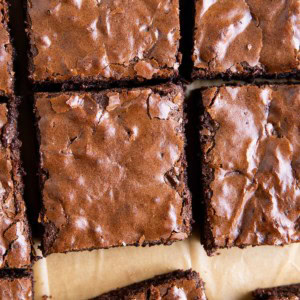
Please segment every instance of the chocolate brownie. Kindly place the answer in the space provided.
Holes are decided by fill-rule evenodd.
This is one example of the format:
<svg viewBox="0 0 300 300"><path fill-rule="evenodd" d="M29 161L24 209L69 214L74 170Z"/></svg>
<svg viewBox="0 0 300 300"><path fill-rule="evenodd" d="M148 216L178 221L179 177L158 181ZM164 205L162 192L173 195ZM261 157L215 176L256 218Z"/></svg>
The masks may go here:
<svg viewBox="0 0 300 300"><path fill-rule="evenodd" d="M218 76L229 77L246 77L263 75L272 77L294 75L300 76L300 7L299 0L282 1L278 0L195 0L196 9L193 57L194 67L193 78L209 78Z"/></svg>
<svg viewBox="0 0 300 300"><path fill-rule="evenodd" d="M13 71L13 53L12 46L10 42L9 31L8 26L9 18L7 0L0 0L0 20L1 18L0 27L0 96L7 95L11 95L13 92L13 81L14 83L13 76L14 72Z"/></svg>
<svg viewBox="0 0 300 300"><path fill-rule="evenodd" d="M253 290L252 296L253 294L253 299L258 300L299 300L300 298L300 282L299 284L295 284L282 286L271 288L258 289L254 291Z"/></svg>
<svg viewBox="0 0 300 300"><path fill-rule="evenodd" d="M0 274L0 299L5 300L12 300L10 299L18 300L16 299L23 300L29 300L33 299L33 277L31 272L27 271L22 274L19 274L13 271L10 271L9 274Z"/></svg>
<svg viewBox="0 0 300 300"><path fill-rule="evenodd" d="M225 248L234 246L243 247L250 245L283 245L300 241L300 166L299 162L300 150L300 120L299 116L300 104L300 85L282 85L258 86L250 85L245 86L210 88L202 91L202 99L205 111L200 118L201 125L200 136L202 151L202 176L204 184L204 197L206 208L206 223L204 227L203 243L209 254L220 248Z"/></svg>
<svg viewBox="0 0 300 300"><path fill-rule="evenodd" d="M30 257L31 251L31 247L29 229L25 211L25 204L22 196L23 192L23 187L22 178L23 172L20 163L20 156L19 151L20 143L17 138L17 127L16 122L17 116L16 105L16 101L12 101L9 107L7 104L0 104L0 190L1 207L0 230L0 268L25 268L31 265Z"/></svg>
<svg viewBox="0 0 300 300"><path fill-rule="evenodd" d="M71 0L67 1L37 0L30 0L28 3L29 35L31 42L31 52L32 62L31 79L36 83L59 82L72 82L87 85L95 81L100 82L106 82L141 80L156 78L169 78L177 75L181 57L178 50L180 37L179 14L179 0L170 1L166 0L161 1L155 0L104 0L100 1L90 0Z"/></svg>
<svg viewBox="0 0 300 300"><path fill-rule="evenodd" d="M35 97L36 113L40 144L40 153L41 185L44 209L41 214L41 221L45 227L43 242L44 256L56 252L62 252L130 245L170 244L175 241L185 239L190 234L191 208L191 201L185 178L186 163L184 151L185 144L183 110L183 92L181 87L171 84L145 88L125 89L116 89L99 92L38 93Z"/></svg>
<svg viewBox="0 0 300 300"><path fill-rule="evenodd" d="M151 279L125 287L110 292L94 298L94 300L119 299L127 300L134 299L166 299L170 300L174 299L199 300L206 300L203 281L200 278L198 273L190 269L186 271L181 270L177 270L173 272L157 276Z"/></svg>

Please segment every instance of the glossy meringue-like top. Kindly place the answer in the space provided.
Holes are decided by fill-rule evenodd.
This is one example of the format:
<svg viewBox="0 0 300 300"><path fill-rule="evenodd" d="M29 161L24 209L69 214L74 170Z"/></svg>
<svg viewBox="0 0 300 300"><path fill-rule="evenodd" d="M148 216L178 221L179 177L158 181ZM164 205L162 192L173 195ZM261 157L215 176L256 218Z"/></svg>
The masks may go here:
<svg viewBox="0 0 300 300"><path fill-rule="evenodd" d="M285 73L300 70L300 1L294 0L196 0L196 7L195 32L195 40L193 56L194 66L197 70L201 70L202 74L231 72L239 74L245 72L250 68L270 74Z"/></svg>
<svg viewBox="0 0 300 300"><path fill-rule="evenodd" d="M67 0L31 0L28 9L31 27L31 38L34 70L32 76L33 80L38 81L48 80L59 81L80 79L85 80L127 80L136 78L143 79L150 79L156 77L168 78L176 74L179 66L178 50L180 33L179 26L179 7L178 0L171 1L167 0Z"/></svg>
<svg viewBox="0 0 300 300"><path fill-rule="evenodd" d="M14 162L12 157L11 142L14 137L10 135L13 130L7 129L8 123L8 113L6 104L0 104L0 171L0 226L0 268L26 268L30 263L30 252L31 250L28 238L28 225L25 221L25 205L19 190L20 179L13 165L19 162Z"/></svg>
<svg viewBox="0 0 300 300"><path fill-rule="evenodd" d="M208 219L215 247L223 247L266 244L271 245L281 245L300 241L300 130L300 120L299 116L300 106L300 85L273 85L259 87L255 86L233 87L225 87L208 89L203 92L203 100L207 113L206 120L211 118L215 129L204 124L201 131L202 139L208 141L203 145L204 157L204 163L213 171L213 177L206 188L211 191L211 197L207 200L208 210Z"/></svg>
<svg viewBox="0 0 300 300"><path fill-rule="evenodd" d="M40 148L42 173L46 174L43 191L44 212L42 221L51 232L51 238L45 236L45 253L98 248L105 248L130 244L164 243L185 238L189 232L189 220L185 220L188 199L184 177L184 146L182 105L183 95L181 88L172 85L160 87L109 91L94 93L36 94L36 106L41 142Z"/></svg>
<svg viewBox="0 0 300 300"><path fill-rule="evenodd" d="M12 93L12 87L13 79L12 74L13 70L12 63L12 48L10 42L9 35L7 29L7 6L0 0L0 71L0 95L8 95Z"/></svg>

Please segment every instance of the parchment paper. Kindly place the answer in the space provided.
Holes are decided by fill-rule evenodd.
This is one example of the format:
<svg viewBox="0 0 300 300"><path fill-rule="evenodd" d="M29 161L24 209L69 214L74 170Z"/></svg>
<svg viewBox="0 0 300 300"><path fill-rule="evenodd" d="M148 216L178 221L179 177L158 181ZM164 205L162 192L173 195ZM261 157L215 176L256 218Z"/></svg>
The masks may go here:
<svg viewBox="0 0 300 300"><path fill-rule="evenodd" d="M35 263L34 268L35 290L35 299L41 299L43 295L52 296L52 300L62 299L67 300L74 300L87 299L116 288L120 287L180 268L185 269L192 268L197 271L205 282L206 293L209 300L234 300L251 299L249 292L257 287L267 287L300 282L300 244L295 244L283 247L249 247L245 249L232 248L220 251L218 256L208 257L200 243L197 231L190 238L182 242L178 242L170 246L158 246L141 248L128 247L63 254L54 254ZM190 86L187 92L196 87L213 84L213 82L201 81ZM223 83L218 80L217 84Z"/></svg>
<svg viewBox="0 0 300 300"><path fill-rule="evenodd" d="M35 283L35 297L40 300L43 295L51 295L53 299L87 299L116 288L120 287L180 268L185 269L192 268L199 272L206 284L206 291L208 299L215 300L234 299L250 299L249 292L255 288L300 282L300 243L283 247L276 247L266 246L242 249L234 248L220 251L220 255L208 257L200 244L198 236L195 234L186 241L176 243L171 246L158 246L142 248L129 247L64 254L54 254L36 263L34 267Z"/></svg>

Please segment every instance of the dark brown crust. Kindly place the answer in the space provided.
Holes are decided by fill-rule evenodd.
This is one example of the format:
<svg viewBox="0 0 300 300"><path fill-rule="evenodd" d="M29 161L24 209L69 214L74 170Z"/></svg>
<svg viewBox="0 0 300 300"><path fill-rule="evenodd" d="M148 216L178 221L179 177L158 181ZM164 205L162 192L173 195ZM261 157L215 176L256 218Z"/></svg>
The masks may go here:
<svg viewBox="0 0 300 300"><path fill-rule="evenodd" d="M183 216L183 227L181 232L186 233L188 237L191 234L193 221L192 216L192 200L190 192L188 188L186 168L184 174L185 189L183 195L183 202L182 211L181 215ZM58 234L58 230L54 224L47 222L47 223L43 220L46 215L45 210L43 203L42 204L42 208L40 214L40 221L44 228L44 232L42 240L41 249L44 256L51 254L51 247ZM127 246L143 246L141 247L160 245L160 244L169 245L173 244L177 240L173 239L168 239L166 240L160 240L149 242L145 240L142 244L138 241L132 244L127 244ZM165 95L174 92L174 86L175 85L163 85L165 84L152 87L148 87L153 91L162 95ZM39 175L40 188L42 192L43 190L44 184L47 179L48 175L46 171L42 169L40 164ZM39 118L36 113L36 120L35 124L37 135L38 144L42 143L38 124ZM186 156L185 152L182 158L181 158L183 166L187 166ZM184 133L184 125L185 121L182 125L182 133L184 137L184 142L186 146L186 137ZM79 250L80 251L86 250L90 251L95 250L100 248L88 248ZM114 92L120 92L121 88L117 88L113 89L108 90ZM101 97L96 101L107 101ZM55 93L45 93L51 96L55 96ZM179 89L183 90L181 86L175 86L178 90ZM114 248L119 246L114 246L112 247L108 247L106 248ZM41 153L38 154L41 160ZM71 252L79 252L75 250ZM143 89L141 87L136 89Z"/></svg>
<svg viewBox="0 0 300 300"><path fill-rule="evenodd" d="M153 79L145 81L133 80L130 81L114 80L98 83L100 82L95 82L79 81L77 82L73 81L53 82L49 81L39 82L34 82L32 87L35 93L40 92L49 92L53 93L58 92L64 92L71 91L69 92L80 91L95 91L107 89L134 88L143 87L151 87L157 85L166 84L171 82L176 83L174 82L179 81L179 77L173 77L166 79Z"/></svg>
<svg viewBox="0 0 300 300"><path fill-rule="evenodd" d="M18 137L17 123L18 115L18 106L20 102L19 98L13 97L15 98L11 98L8 104L8 122L4 129L3 139L3 143L6 147L10 147L11 152L12 170L12 181L13 179L15 189L14 198L16 202L15 204L18 210L21 206L19 201L17 195L21 195L24 202L23 196L24 190L23 177L25 173L21 165L20 151L21 143ZM31 228L30 228L26 211L24 214L24 220L26 231L28 235L28 242L31 248L31 261L35 259L33 247ZM32 263L30 264L23 268L32 268ZM4 267L8 269L8 266Z"/></svg>
<svg viewBox="0 0 300 300"><path fill-rule="evenodd" d="M80 76L75 76L70 79L65 81L63 80L53 80L49 79L44 81L33 81L32 76L34 67L33 64L33 57L34 56L30 55L29 66L29 71L30 73L29 78L32 84L34 85L34 89L51 89L53 85L59 86L64 90L68 90L79 89L91 89L98 88L105 89L109 88L113 86L120 87L129 87L139 85L143 85L147 80L140 77L121 79L120 80L112 79L104 80L103 77L98 76L92 77L86 77L82 80ZM162 81L169 80L175 80L179 78L179 73L177 70L174 75L170 77L167 76L165 77L160 76L160 77L153 76L152 81L161 83Z"/></svg>
<svg viewBox="0 0 300 300"><path fill-rule="evenodd" d="M300 78L300 71L296 69L290 72L280 73L269 73L261 69L256 67L252 68L245 68L243 72L236 73L229 70L225 72L219 73L221 72L211 72L206 69L200 69L193 67L192 78L193 80L200 79L204 79L211 80L215 79L232 80L241 80L241 79L249 81L257 78L274 79L287 79L291 78L298 79Z"/></svg>
<svg viewBox="0 0 300 300"><path fill-rule="evenodd" d="M86 76L84 79L79 76L74 76L67 80L57 80L53 78L48 78L42 81L37 81L33 80L34 66L33 59L37 50L33 42L31 26L32 23L28 11L28 0L24 1L24 2L24 12L26 17L25 26L29 43L29 48L28 55L29 61L28 65L29 71L29 79L34 86L34 90L35 89L49 90L55 85L59 86L59 89L66 90L80 89L90 89L99 88L104 89L112 87L126 87L140 85L150 80L137 76L133 78L113 79L107 78L107 79L101 76ZM160 83L167 80L175 80L179 78L179 71L174 69L175 68L164 67L159 70L165 69L173 71L173 75L169 76L158 76L154 74L151 81L155 82ZM178 64L181 65L182 59L182 54L179 49L180 45L180 39L178 40L179 45L178 50L176 56L176 63L180 63Z"/></svg>
<svg viewBox="0 0 300 300"><path fill-rule="evenodd" d="M33 283L33 274L32 270L28 269L29 270L11 269L7 270L0 270L0 279L7 279L11 280L25 278L31 278Z"/></svg>
<svg viewBox="0 0 300 300"><path fill-rule="evenodd" d="M7 48L6 51L10 52L12 57L10 64L8 64L8 68L9 74L12 80L11 86L8 86L9 92L8 90L8 94L7 94L2 90L0 90L0 96L10 96L13 94L15 85L15 78L13 69L13 62L15 61L16 57L16 53L14 47L12 46L13 38L11 35L10 24L10 18L9 11L10 13L9 7L11 4L7 1L1 1L4 7L4 11L2 11L3 16L4 20L2 23L4 26L9 35L9 39L10 43L8 46L8 50Z"/></svg>
<svg viewBox="0 0 300 300"><path fill-rule="evenodd" d="M252 292L252 295L254 299L258 300L262 300L275 299L272 297L279 297L279 299L282 297L289 297L296 296L300 297L300 282L299 284L295 284L282 286L271 288L256 289L256 290ZM283 298L286 299L288 298Z"/></svg>
<svg viewBox="0 0 300 300"><path fill-rule="evenodd" d="M201 166L202 174L203 194L204 204L206 208L205 215L204 224L201 237L201 241L206 251L209 256L215 252L217 248L214 241L209 220L209 216L213 209L211 205L211 200L213 192L210 187L211 182L214 180L214 171L206 162L205 144L210 143L214 143L214 137L218 128L218 125L205 110L201 116L200 114L200 130L207 129L210 133L210 135L204 136L199 133L201 152Z"/></svg>
<svg viewBox="0 0 300 300"><path fill-rule="evenodd" d="M198 273L190 269L186 271L181 270L177 270L167 274L155 276L154 278L150 279L137 283L131 285L126 287L117 289L94 298L94 300L103 300L110 299L110 300L125 299L127 297L133 296L139 293L147 293L148 289L152 286L156 286L171 283L175 280L182 279L193 280L196 282L197 288L201 287L201 289L204 289L204 283L200 278Z"/></svg>

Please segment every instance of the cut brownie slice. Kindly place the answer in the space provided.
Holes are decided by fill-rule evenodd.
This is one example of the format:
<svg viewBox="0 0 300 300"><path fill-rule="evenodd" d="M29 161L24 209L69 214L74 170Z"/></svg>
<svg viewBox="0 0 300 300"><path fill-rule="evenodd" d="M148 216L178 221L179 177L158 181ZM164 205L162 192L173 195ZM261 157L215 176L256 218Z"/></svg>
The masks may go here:
<svg viewBox="0 0 300 300"><path fill-rule="evenodd" d="M13 53L12 46L10 42L8 26L9 17L8 12L8 6L6 0L0 0L0 20L1 18L0 27L0 96L7 95L11 95L13 92Z"/></svg>
<svg viewBox="0 0 300 300"><path fill-rule="evenodd" d="M6 274L0 273L0 299L5 300L16 299L29 300L33 299L33 276L31 272L27 271L22 274L19 274L14 271L10 271Z"/></svg>
<svg viewBox="0 0 300 300"><path fill-rule="evenodd" d="M299 162L300 152L300 120L299 116L300 106L300 85L274 85L272 86L252 86L209 88L202 92L202 98L205 109L204 113L201 117L201 125L200 136L202 147L202 173L204 184L204 196L207 215L203 242L208 253L212 253L215 249L235 246L242 247L250 245L282 245L300 241L300 166Z"/></svg>
<svg viewBox="0 0 300 300"><path fill-rule="evenodd" d="M43 247L45 255L55 252L63 252L87 249L106 248L125 245L140 245L169 244L176 240L183 240L190 232L191 211L190 198L185 178L186 162L184 152L183 92L180 87L173 85L162 85L151 88L119 89L98 92L76 92L52 94L46 93L37 93L35 103L40 143L41 171L41 179L44 209L41 216L45 229Z"/></svg>
<svg viewBox="0 0 300 300"><path fill-rule="evenodd" d="M193 77L197 78L221 76L230 77L265 75L274 77L295 74L300 75L300 7L299 0L284 1L278 0L214 0L195 0L196 9L193 56L194 68Z"/></svg>
<svg viewBox="0 0 300 300"><path fill-rule="evenodd" d="M119 299L127 300L134 299L166 299L171 300L175 299L200 300L206 300L203 281L200 278L197 272L190 270L185 271L181 270L177 270L167 274L157 276L151 279L125 287L110 292L94 298L94 300Z"/></svg>
<svg viewBox="0 0 300 300"><path fill-rule="evenodd" d="M271 288L258 289L254 291L253 291L252 295L255 300L299 300L300 298L300 282L299 284L295 284L282 286Z"/></svg>
<svg viewBox="0 0 300 300"><path fill-rule="evenodd" d="M29 34L32 46L31 54L32 58L31 77L35 83L58 82L66 82L81 83L88 85L95 81L105 82L139 80L158 78L169 78L177 75L181 57L178 51L180 35L179 20L179 0L170 1L166 0L161 1L153 0L129 0L125 1L115 0L104 0L100 1L90 0L73 1L28 0Z"/></svg>
<svg viewBox="0 0 300 300"><path fill-rule="evenodd" d="M9 107L5 104L0 104L0 193L1 207L0 230L0 268L25 268L31 265L30 259L31 247L28 223L25 213L25 204L22 197L23 192L22 171L20 164L20 156L19 151L20 143L17 138L17 133L16 122L17 116L16 103L13 101Z"/></svg>

